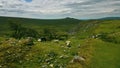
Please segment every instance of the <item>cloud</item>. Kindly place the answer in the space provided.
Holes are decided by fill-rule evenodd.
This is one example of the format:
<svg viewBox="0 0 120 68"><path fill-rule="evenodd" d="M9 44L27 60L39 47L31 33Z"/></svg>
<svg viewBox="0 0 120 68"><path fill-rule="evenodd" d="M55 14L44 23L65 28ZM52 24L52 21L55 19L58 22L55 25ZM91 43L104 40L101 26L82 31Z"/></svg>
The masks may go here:
<svg viewBox="0 0 120 68"><path fill-rule="evenodd" d="M79 19L80 18L97 18L107 16L120 16L120 0L43 0L45 1L41 0L33 0L29 2L28 2L25 0L0 0L0 15L3 16L9 16L24 17L41 18L56 18L69 17L67 16L77 18Z"/></svg>

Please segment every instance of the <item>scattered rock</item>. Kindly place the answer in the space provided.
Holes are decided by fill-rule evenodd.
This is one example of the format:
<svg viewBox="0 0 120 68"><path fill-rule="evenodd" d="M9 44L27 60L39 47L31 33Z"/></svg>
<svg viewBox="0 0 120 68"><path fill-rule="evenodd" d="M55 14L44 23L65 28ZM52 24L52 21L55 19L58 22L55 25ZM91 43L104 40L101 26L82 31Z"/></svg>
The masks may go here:
<svg viewBox="0 0 120 68"><path fill-rule="evenodd" d="M66 44L67 46L71 44L69 43L72 41L66 41Z"/></svg>
<svg viewBox="0 0 120 68"><path fill-rule="evenodd" d="M58 58L63 59L68 58L70 56L64 55L62 55Z"/></svg>
<svg viewBox="0 0 120 68"><path fill-rule="evenodd" d="M40 42L43 40L39 39L36 41Z"/></svg>
<svg viewBox="0 0 120 68"><path fill-rule="evenodd" d="M0 65L0 68L2 68L2 65Z"/></svg>
<svg viewBox="0 0 120 68"><path fill-rule="evenodd" d="M47 65L42 65L42 68L47 68Z"/></svg>
<svg viewBox="0 0 120 68"><path fill-rule="evenodd" d="M64 56L62 54L59 58L62 59L60 58L64 58Z"/></svg>
<svg viewBox="0 0 120 68"><path fill-rule="evenodd" d="M60 40L56 39L54 40L53 41L53 42L58 43L60 42L58 41Z"/></svg>
<svg viewBox="0 0 120 68"><path fill-rule="evenodd" d="M54 66L54 64L50 64L49 66L53 68Z"/></svg>
<svg viewBox="0 0 120 68"><path fill-rule="evenodd" d="M71 59L73 60L69 62L71 63L78 62L85 61L85 58L81 57L77 55L73 57L75 58Z"/></svg>
<svg viewBox="0 0 120 68"><path fill-rule="evenodd" d="M82 61L85 61L85 58L81 57L78 58Z"/></svg>
<svg viewBox="0 0 120 68"><path fill-rule="evenodd" d="M30 45L30 46L34 44L33 42L33 38L32 37L28 37L24 42L25 45Z"/></svg>

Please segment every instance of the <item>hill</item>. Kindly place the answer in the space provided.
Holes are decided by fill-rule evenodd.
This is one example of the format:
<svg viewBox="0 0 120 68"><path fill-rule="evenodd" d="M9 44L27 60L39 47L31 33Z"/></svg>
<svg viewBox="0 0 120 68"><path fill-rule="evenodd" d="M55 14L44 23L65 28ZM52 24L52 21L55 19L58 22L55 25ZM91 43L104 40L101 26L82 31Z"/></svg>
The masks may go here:
<svg viewBox="0 0 120 68"><path fill-rule="evenodd" d="M9 38L8 37L0 36L0 67L5 68L9 67L12 68L22 68L20 67L27 68L37 68L35 67L44 68L119 68L120 66L119 61L120 63L120 56L119 52L120 46L120 20L90 20L82 21L74 19L69 18L53 20L41 20L14 18L4 18L2 17L1 19L2 23L1 24L5 26L3 27L1 26L4 30L0 29L4 32L2 33L1 31L1 35L5 32L5 34L7 30L9 34L9 30L6 26L9 26L5 24L10 20L9 21L22 23L25 27L30 27L38 31L39 31L44 28L53 28L53 27L59 31L72 32L74 33L67 38L69 39L64 40L60 40L56 42L57 41L51 40L53 41L40 42L34 39L33 41L34 45L27 45L25 41L26 41L26 38L21 39ZM70 45L68 46L66 43L66 41L70 41ZM6 23L4 23L2 22L5 22L6 20ZM50 23L47 22L52 22Z"/></svg>
<svg viewBox="0 0 120 68"><path fill-rule="evenodd" d="M120 44L120 20L89 20L91 21L87 21L80 23L78 28L79 28L78 32L76 36L76 37L80 39L84 39L86 41L80 43L85 43L80 45L86 46L84 47L86 48L82 50L85 51L81 53L84 53L79 55L86 55L86 59L87 57L86 61L88 58L88 63L87 63L85 68L107 68L105 67L114 68L119 68L120 65L117 63L120 62L119 56L120 58L120 56L118 52L119 52Z"/></svg>
<svg viewBox="0 0 120 68"><path fill-rule="evenodd" d="M100 18L100 20L118 20L119 19L120 21L120 17L103 17L105 18Z"/></svg>
<svg viewBox="0 0 120 68"><path fill-rule="evenodd" d="M9 24L10 22L19 23L26 27L34 29L38 31L39 33L42 29L47 28L51 28L55 29L53 28L58 29L64 31L68 31L72 28L70 27L75 27L80 21L80 20L72 18L68 18L58 19L34 19L22 18L8 17L0 17L0 24L1 30L0 28L1 32L0 30L0 35L9 33L10 29L9 31Z"/></svg>

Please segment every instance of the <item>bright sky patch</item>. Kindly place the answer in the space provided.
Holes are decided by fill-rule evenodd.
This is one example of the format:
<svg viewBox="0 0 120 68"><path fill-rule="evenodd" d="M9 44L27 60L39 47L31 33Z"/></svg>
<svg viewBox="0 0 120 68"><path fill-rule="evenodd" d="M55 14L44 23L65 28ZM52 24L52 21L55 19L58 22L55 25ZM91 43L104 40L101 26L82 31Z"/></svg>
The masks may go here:
<svg viewBox="0 0 120 68"><path fill-rule="evenodd" d="M32 2L32 0L24 0L27 2Z"/></svg>

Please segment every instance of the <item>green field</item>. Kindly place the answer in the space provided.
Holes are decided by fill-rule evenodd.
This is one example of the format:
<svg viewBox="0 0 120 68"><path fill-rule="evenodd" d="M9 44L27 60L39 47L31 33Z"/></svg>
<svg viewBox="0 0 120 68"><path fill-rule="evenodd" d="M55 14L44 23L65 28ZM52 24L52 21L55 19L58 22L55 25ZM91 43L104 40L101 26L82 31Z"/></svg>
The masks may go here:
<svg viewBox="0 0 120 68"><path fill-rule="evenodd" d="M14 18L4 17L0 17L0 63L0 68L120 68L120 52L119 54L120 50L120 20L79 20L72 18L57 19L51 20L28 19L20 18ZM31 28L41 34L41 32L42 34L44 29L48 28L56 31L58 35L64 34L64 33L68 35L68 38L57 42L52 41L55 39L49 40L51 41L38 42L36 38L34 39L33 40L34 45L30 46L26 44L26 38L16 39L10 36L10 34L13 32L10 30L9 23L10 22L19 23L23 26L27 28ZM72 47L69 47L64 43L68 40L71 41L70 46ZM75 56L79 56L80 57L76 59L75 60ZM81 58L82 58L85 60L78 59Z"/></svg>

